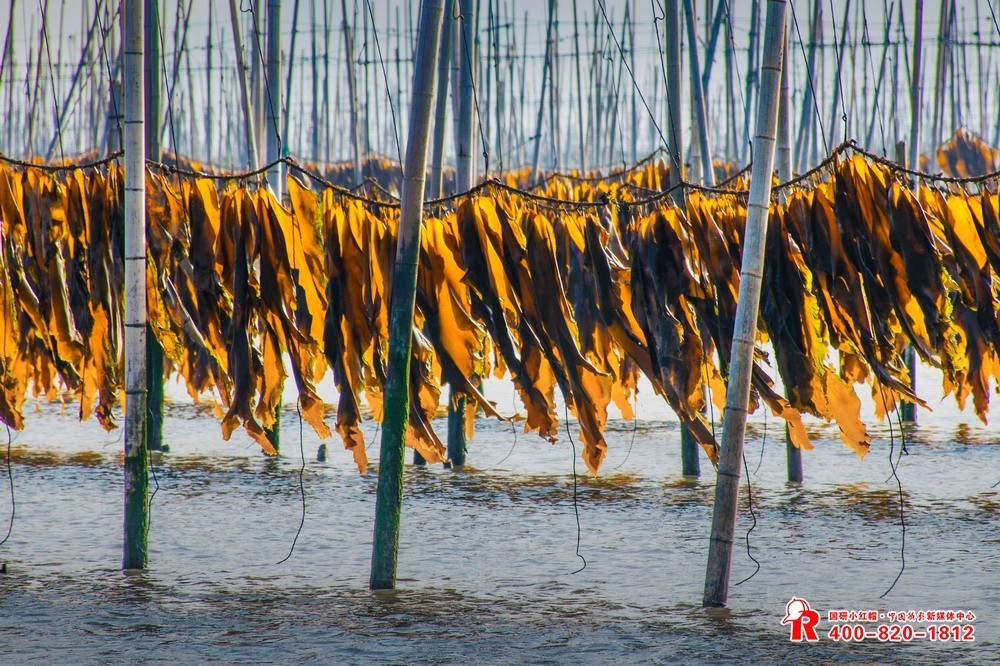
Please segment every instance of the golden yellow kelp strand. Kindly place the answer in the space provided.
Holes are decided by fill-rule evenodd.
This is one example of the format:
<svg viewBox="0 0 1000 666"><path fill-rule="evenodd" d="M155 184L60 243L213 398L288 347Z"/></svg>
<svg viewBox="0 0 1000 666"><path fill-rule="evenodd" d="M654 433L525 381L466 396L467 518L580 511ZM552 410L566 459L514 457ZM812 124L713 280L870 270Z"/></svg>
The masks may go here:
<svg viewBox="0 0 1000 666"><path fill-rule="evenodd" d="M990 145L981 138L965 128L958 128L951 139L938 147L935 155L938 166L945 175L964 178L984 176L1000 169L1000 149Z"/></svg>
<svg viewBox="0 0 1000 666"><path fill-rule="evenodd" d="M629 419L640 373L680 417L713 461L718 448L705 414L709 388L716 409L722 408L738 289L745 202L740 176L721 191L690 191L682 208L662 196L667 167L652 160L609 181L554 175L529 194L513 188L528 178L520 173L429 209L422 236L410 376L411 406L407 443L432 463L447 457L433 425L446 384L496 419L524 419L524 428L554 442L559 436L556 388L577 418L584 462L596 473L608 451L604 431L611 402ZM380 421L399 208L328 187L318 192L289 177L287 208L269 192L230 180L148 173L147 296L150 325L165 354L165 374L182 378L192 398L217 402L225 439L241 427L268 453L274 452L264 433L273 425L289 368L302 414L322 439L337 431L361 471L366 469L362 403ZM774 349L771 358L758 349L752 380L752 409L761 404L788 422L794 444L811 449L802 413L838 424L844 443L863 457L870 445L856 385L866 384L881 419L902 400L924 404L912 391L902 353L907 345L944 375L944 389L985 421L991 393L1000 378L1000 205L991 190L910 188L885 167L856 153L788 189L784 202L772 204L757 341ZM0 169L0 419L20 430L26 395L74 400L84 420L94 413L105 428L115 428L115 406L122 388L122 171L114 165L59 173L26 166ZM490 373L513 380L525 414L502 414L480 393L480 382ZM339 394L332 425L315 387L330 369ZM780 374L785 394L776 392L771 367Z"/></svg>

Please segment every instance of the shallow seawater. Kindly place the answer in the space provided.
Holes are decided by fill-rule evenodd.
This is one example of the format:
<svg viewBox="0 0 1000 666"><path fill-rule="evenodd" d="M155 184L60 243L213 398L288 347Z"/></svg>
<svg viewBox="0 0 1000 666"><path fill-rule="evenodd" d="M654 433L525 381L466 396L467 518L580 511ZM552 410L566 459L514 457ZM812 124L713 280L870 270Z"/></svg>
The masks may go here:
<svg viewBox="0 0 1000 666"><path fill-rule="evenodd" d="M140 574L121 573L121 433L105 433L94 423L77 424L75 408L40 404L11 446L17 515L11 538L0 549L9 573L0 577L0 663L190 662L447 663L690 663L694 662L997 663L1000 653L1000 433L944 403L911 428L874 424L872 452L862 461L840 443L835 425L809 424L817 449L805 455L806 484L786 485L783 430L775 419L753 418L746 453L756 526L745 540L753 522L743 484L732 583L758 573L730 591L730 609L706 611L700 608L715 480L706 461L699 481L681 478L677 425L653 398L645 397L636 422L612 418L608 430L610 453L600 476L591 477L579 462L574 491L573 450L565 437L554 446L503 424L480 421L465 471L407 465L397 592L368 592L378 441L374 426L365 429L373 465L361 476L334 439L326 463L315 462L319 439L304 427L306 520L292 556L284 563L301 518L299 424L292 407L282 417L283 457L265 460L241 433L224 443L211 410L187 404L170 406L164 434L173 451L153 456L158 488L152 503L151 570ZM803 597L825 616L825 610L973 610L977 642L888 644L791 643L780 621L791 596ZM897 456L903 437L909 453L897 465L906 525L905 568L893 590L881 600L901 569L900 491L889 464L890 445ZM0 538L6 531L10 493L4 469L0 473ZM502 407L510 404L510 388L490 386ZM580 523L579 559L574 494Z"/></svg>

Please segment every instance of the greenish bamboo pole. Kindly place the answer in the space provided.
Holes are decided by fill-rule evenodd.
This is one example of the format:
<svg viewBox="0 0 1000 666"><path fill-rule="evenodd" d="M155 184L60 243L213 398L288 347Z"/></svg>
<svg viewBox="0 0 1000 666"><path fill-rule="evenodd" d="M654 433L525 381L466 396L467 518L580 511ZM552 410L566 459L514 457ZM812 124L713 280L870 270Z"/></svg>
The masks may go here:
<svg viewBox="0 0 1000 666"><path fill-rule="evenodd" d="M727 602L741 468L759 307L774 159L786 7L786 0L767 0L764 44L752 171L736 313L719 463L703 604L707 606L725 606Z"/></svg>
<svg viewBox="0 0 1000 666"><path fill-rule="evenodd" d="M373 590L395 588L402 500L404 447L409 414L409 375L412 333L429 133L441 23L443 0L424 0L420 10L419 32L412 90L412 101L406 150L402 205L392 286L387 371L376 504L370 586Z"/></svg>
<svg viewBox="0 0 1000 666"><path fill-rule="evenodd" d="M910 379L910 389L916 392L916 355L912 345L906 345L903 352L903 360L907 367ZM916 404L904 400L900 402L900 419L906 423L916 423ZM906 145L904 141L899 141L896 145L896 162L906 167Z"/></svg>
<svg viewBox="0 0 1000 666"><path fill-rule="evenodd" d="M146 348L147 322L145 290L146 272L145 203L145 175L143 42L144 9L142 0L124 0L124 16L125 176L125 385L126 399L124 477L123 569L145 569L148 563L147 531L148 527L148 452L146 445Z"/></svg>
<svg viewBox="0 0 1000 666"><path fill-rule="evenodd" d="M162 156L161 131L161 78L159 30L156 19L159 9L158 0L144 0L146 21L144 28L145 49L144 60L144 71L145 77L144 90L146 118L144 128L145 153L151 160L160 161ZM162 451L169 449L163 443L164 397L163 374L164 367L163 350L156 338L151 327L147 327L145 338L147 375L146 414L145 436L147 449Z"/></svg>
<svg viewBox="0 0 1000 666"><path fill-rule="evenodd" d="M475 81L478 68L478 56L474 41L476 30L475 0L459 0L461 17L458 21L458 40L454 45L455 50L454 57L459 63L459 90L458 131L455 138L456 156L456 191L467 192L473 186L474 178ZM467 447L465 423L466 419L466 398L464 394L456 394L453 387L449 387L447 448L449 461L454 469L465 465Z"/></svg>
<svg viewBox="0 0 1000 666"><path fill-rule="evenodd" d="M788 74L788 27L786 23L783 40L780 93L777 132L776 170L779 182L788 182L792 177L791 132L790 124L791 110L790 78ZM786 423L785 430L787 480L792 483L802 483L804 478L803 471L802 452L791 440L790 431ZM783 192L779 198L783 202L785 197Z"/></svg>
<svg viewBox="0 0 1000 666"><path fill-rule="evenodd" d="M665 43L665 57L667 85L668 135L670 162L668 185L673 188L683 180L684 141L683 114L681 43L681 6L679 0L665 0L664 7L666 36ZM682 475L700 477L700 463L697 442L684 424L680 425ZM683 190L678 189L673 196L674 203L682 208L685 204Z"/></svg>

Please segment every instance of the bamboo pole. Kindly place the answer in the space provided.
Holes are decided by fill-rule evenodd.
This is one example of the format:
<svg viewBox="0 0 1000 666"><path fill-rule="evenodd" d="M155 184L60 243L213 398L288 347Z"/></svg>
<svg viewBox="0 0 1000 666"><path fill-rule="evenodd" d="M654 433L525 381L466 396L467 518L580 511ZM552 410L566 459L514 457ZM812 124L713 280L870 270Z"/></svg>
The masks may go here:
<svg viewBox="0 0 1000 666"><path fill-rule="evenodd" d="M473 37L476 25L476 10L473 0L459 0L460 16L457 20L458 26L458 39L454 45L455 50L454 57L459 63L459 88L458 129L455 139L456 161L456 192L464 192L470 190L474 181L473 165L474 141L474 90L478 61L477 51L473 45ZM453 469L465 465L467 444L466 437L466 396L449 386L447 450Z"/></svg>
<svg viewBox="0 0 1000 666"><path fill-rule="evenodd" d="M288 55L288 62L284 95L285 102L288 106L284 113L281 136L285 138L285 154L289 153L288 147L291 143L289 129L291 113L293 75L295 54L298 32L298 21L300 5L300 0L295 0L293 7L291 40ZM296 144L296 151L301 151L301 141ZM301 132L301 121L298 128Z"/></svg>
<svg viewBox="0 0 1000 666"><path fill-rule="evenodd" d="M442 13L442 20L441 33L444 37L438 40L440 52L437 64L437 87L435 105L435 115L432 160L430 194L431 198L440 198L443 194L443 180L444 142L446 131L448 99L448 92L452 39L446 38L451 34L451 27L454 4L454 0L447 0L446 4L447 10Z"/></svg>
<svg viewBox="0 0 1000 666"><path fill-rule="evenodd" d="M704 606L725 606L727 602L732 551L734 537L740 474L753 363L754 342L756 335L774 159L786 6L785 0L767 0L763 60L761 66L761 92L758 101L754 160L751 175L748 209L744 239L741 271L725 410L704 597Z"/></svg>
<svg viewBox="0 0 1000 666"><path fill-rule="evenodd" d="M279 132L282 125L281 58L281 0L268 0L267 9L267 97L265 101L267 122L266 132L267 138L267 163L274 162L281 157L281 144L282 138ZM268 182L278 201L282 199L284 190L283 165L279 164L268 171ZM274 427L277 435L278 422Z"/></svg>
<svg viewBox="0 0 1000 666"><path fill-rule="evenodd" d="M684 132L682 111L683 107L681 75L680 8L677 0L665 0L664 4L665 26L666 30L665 53L667 84L668 130L669 152L671 160L669 175L669 187L676 187L683 179L683 142ZM677 189L673 198L676 205L683 205L683 194Z"/></svg>
<svg viewBox="0 0 1000 666"><path fill-rule="evenodd" d="M9 72L6 88L7 92L7 124L6 132L7 138L6 145L8 150L13 150L14 132L14 126L19 124L15 118L14 105L15 96L14 89L15 54L13 44L13 36L15 29L15 18L16 0L11 0L6 36L4 44L3 64L0 68L0 82L2 82L4 68Z"/></svg>
<svg viewBox="0 0 1000 666"><path fill-rule="evenodd" d="M680 7L678 0L665 0L664 5L665 26L666 30L665 53L667 84L668 130L669 152L671 160L668 182L668 187L676 187L683 179L684 134L683 123L683 115L681 46ZM681 436L681 450L682 472L683 476L700 476L700 466L698 444L688 429L682 423L680 432ZM683 191L677 188L673 196L674 203L682 208L685 204Z"/></svg>
<svg viewBox="0 0 1000 666"><path fill-rule="evenodd" d="M206 39L206 92L205 115L205 141L206 159L209 164L213 163L213 140L214 130L213 113L214 99L212 94L213 44L213 37L214 3L209 3L208 33Z"/></svg>
<svg viewBox="0 0 1000 666"><path fill-rule="evenodd" d="M815 86L819 83L814 75L815 71L816 51L818 44L818 34L822 21L822 5L819 0L815 0L814 7L809 33L808 55L806 61L806 79L798 133L796 143L796 156L797 172L805 172L809 159L809 152L810 126L815 120L814 112L819 107L815 103L816 91Z"/></svg>
<svg viewBox="0 0 1000 666"><path fill-rule="evenodd" d="M155 161L162 161L162 148L160 122L161 96L160 34L157 19L159 8L158 0L144 0L146 22L144 26L145 51L144 58L144 107L146 115L144 127L144 139L145 155ZM163 412L164 394L163 382L164 366L163 351L151 328L147 328L145 336L146 348L145 362L147 370L145 439L148 450L165 451L169 448L164 445L162 432L164 416Z"/></svg>
<svg viewBox="0 0 1000 666"><path fill-rule="evenodd" d="M96 7L93 20L87 33L85 44L70 84L70 88L58 113L56 120L57 132L53 134L46 152L46 161L50 161L54 154L59 138L58 128L62 127L87 60L90 47L98 22L99 12L103 4L103 0ZM2 69L0 69L0 78L2 78Z"/></svg>
<svg viewBox="0 0 1000 666"><path fill-rule="evenodd" d="M695 117L698 128L697 136L701 155L702 184L710 187L715 185L711 145L708 127L706 101L702 84L702 73L697 46L697 41L693 0L684 0L690 58L692 101L695 111Z"/></svg>
<svg viewBox="0 0 1000 666"><path fill-rule="evenodd" d="M239 24L239 11L234 0L229 0L231 21L236 56L237 70L237 76L240 89L242 110L244 118L244 136L247 153L248 167L252 170L258 168L260 162L257 147L254 111L251 105L247 77L247 67L244 56L243 47Z"/></svg>
<svg viewBox="0 0 1000 666"><path fill-rule="evenodd" d="M919 158L921 111L923 88L921 67L922 63L923 0L916 0L915 15L915 33L913 63L913 73L911 87L911 124L909 154L909 162L910 168L919 169ZM911 389L916 390L916 362L914 350L910 345L904 351L904 360L910 372ZM917 419L915 404L903 401L900 407L900 417L904 422L915 423ZM897 159L905 159L905 147L897 145Z"/></svg>
<svg viewBox="0 0 1000 666"><path fill-rule="evenodd" d="M419 13L419 31L412 90L412 101L406 150L402 205L391 297L390 334L385 392L385 403L376 504L373 550L370 583L371 589L390 589L395 588L403 485L403 457L409 410L409 373L414 310L428 140L443 0L424 0Z"/></svg>
<svg viewBox="0 0 1000 666"><path fill-rule="evenodd" d="M342 27L344 38L350 109L350 133L354 162L354 186L362 183L361 155L359 141L359 123L357 90L354 67L354 52L352 36L347 17L347 7L346 0L341 0L343 15L342 20Z"/></svg>
<svg viewBox="0 0 1000 666"><path fill-rule="evenodd" d="M146 348L147 322L145 290L146 277L145 198L144 82L143 43L144 9L142 0L124 0L124 20L125 168L125 359L126 416L125 424L123 569L145 569L148 564L147 532L148 526L148 452L146 446Z"/></svg>
<svg viewBox="0 0 1000 666"><path fill-rule="evenodd" d="M551 66L552 32L555 8L555 0L548 0L548 17L546 31L546 40L545 55L543 64L542 81L540 89L540 97L535 127L536 131L532 138L535 142L532 161L531 176L532 180L538 182L538 170L540 157L542 129L544 120L545 100L546 88Z"/></svg>
<svg viewBox="0 0 1000 666"><path fill-rule="evenodd" d="M757 78L757 55L759 35L760 9L760 0L752 0L751 17L749 37L749 46L747 54L746 95L744 110L744 134L747 138L751 135L750 116L753 103L754 86L758 83ZM745 164L749 162L752 156L750 152L751 146L747 141L741 154L741 162Z"/></svg>
<svg viewBox="0 0 1000 666"><path fill-rule="evenodd" d="M911 83L911 123L909 143L909 167L915 169L919 169L919 157L921 133L921 114L923 99L922 57L923 13L924 4L923 0L916 0L915 11L915 34L913 50L913 73Z"/></svg>
<svg viewBox="0 0 1000 666"><path fill-rule="evenodd" d="M838 133L838 121L844 121L844 134L845 140L849 132L848 122L849 116L847 110L842 107L838 115L838 106L841 102L842 88L842 74L848 35L850 31L849 16L851 0L845 0L843 19L841 25L841 36L837 59L829 127L829 135L834 142ZM857 62L853 57L851 62Z"/></svg>
<svg viewBox="0 0 1000 666"><path fill-rule="evenodd" d="M777 149L775 162L779 182L788 182L792 177L791 133L790 122L791 110L790 78L788 74L788 27L786 23L784 31L782 55L780 95L777 128ZM787 424L785 428L786 458L787 480L792 483L802 483L804 478L803 472L802 451L792 442ZM780 200L784 201L783 193Z"/></svg>

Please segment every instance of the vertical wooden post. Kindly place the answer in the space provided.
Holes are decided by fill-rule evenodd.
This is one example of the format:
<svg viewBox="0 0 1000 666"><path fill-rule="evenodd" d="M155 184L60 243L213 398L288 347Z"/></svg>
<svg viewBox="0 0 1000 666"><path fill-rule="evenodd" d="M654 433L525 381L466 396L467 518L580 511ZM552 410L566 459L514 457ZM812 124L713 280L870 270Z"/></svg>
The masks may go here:
<svg viewBox="0 0 1000 666"><path fill-rule="evenodd" d="M371 589L390 589L395 588L403 485L403 455L409 411L409 374L412 332L429 132L443 0L424 0L420 8L419 32L412 90L412 101L406 150L401 218L398 233L396 261L392 284L389 343L384 416L382 433L370 584Z"/></svg>
<svg viewBox="0 0 1000 666"><path fill-rule="evenodd" d="M147 533L148 523L148 452L146 446L146 337L147 331L146 290L145 186L144 87L143 36L144 16L143 0L124 0L124 35L125 157L125 366L126 417L125 423L123 569L145 569L148 563Z"/></svg>
<svg viewBox="0 0 1000 666"><path fill-rule="evenodd" d="M767 0L763 61L761 67L761 93L759 98L748 209L744 239L739 291L730 365L710 543L703 602L705 606L725 606L727 601L742 457L757 325L774 160L786 4L785 0Z"/></svg>
<svg viewBox="0 0 1000 666"><path fill-rule="evenodd" d="M361 157L359 137L358 101L354 65L354 51L352 38L347 16L347 7L346 0L342 0L342 28L344 36L345 50L345 57L347 66L348 89L350 108L350 132L354 163L354 185L362 183Z"/></svg>

